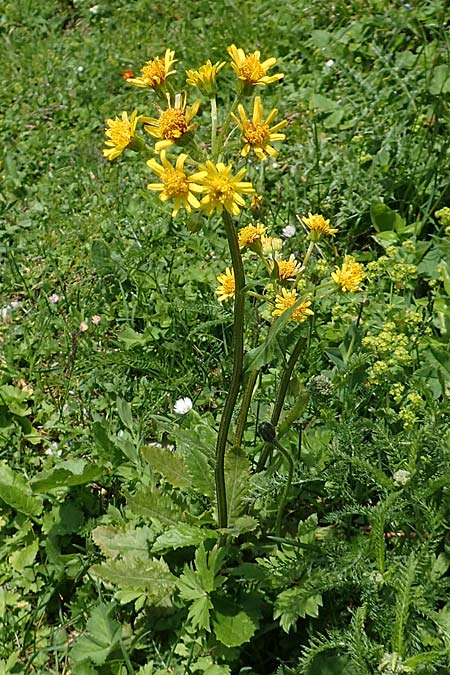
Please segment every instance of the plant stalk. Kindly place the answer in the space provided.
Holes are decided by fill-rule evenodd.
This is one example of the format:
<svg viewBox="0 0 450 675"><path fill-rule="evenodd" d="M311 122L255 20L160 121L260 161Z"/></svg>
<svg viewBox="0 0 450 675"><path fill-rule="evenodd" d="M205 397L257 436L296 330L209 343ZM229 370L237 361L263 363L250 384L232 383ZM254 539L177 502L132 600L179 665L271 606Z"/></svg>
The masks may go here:
<svg viewBox="0 0 450 675"><path fill-rule="evenodd" d="M251 403L252 397L259 371L258 369L250 371L247 383L244 390L241 406L237 422L234 442L234 446L240 447L242 443L242 439L248 415L249 408Z"/></svg>
<svg viewBox="0 0 450 675"><path fill-rule="evenodd" d="M233 359L233 368L228 392L226 398L218 432L215 461L215 473L216 495L218 515L218 528L226 528L228 523L224 465L227 440L233 414L240 388L243 362L244 340L244 311L245 295L244 291L245 281L244 270L235 227L230 215L224 210L222 216L231 256L235 280L234 318L232 347Z"/></svg>

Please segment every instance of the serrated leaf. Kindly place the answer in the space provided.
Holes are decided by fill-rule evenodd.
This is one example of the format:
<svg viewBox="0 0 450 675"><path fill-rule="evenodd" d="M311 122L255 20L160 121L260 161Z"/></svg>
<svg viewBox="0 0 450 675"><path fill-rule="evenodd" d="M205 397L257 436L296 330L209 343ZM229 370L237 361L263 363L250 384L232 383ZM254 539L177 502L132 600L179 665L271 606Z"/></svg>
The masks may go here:
<svg viewBox="0 0 450 675"><path fill-rule="evenodd" d="M32 565L39 549L39 542L36 540L30 544L18 550L13 552L10 556L8 560L9 564L13 567L14 570L20 572L26 567Z"/></svg>
<svg viewBox="0 0 450 675"><path fill-rule="evenodd" d="M105 605L103 604L95 608L90 618L87 623L87 630L88 634L77 639L71 651L71 657L76 661L90 660L99 665L104 664L110 652L118 642L121 636L121 625L110 616L114 609L114 605Z"/></svg>
<svg viewBox="0 0 450 675"><path fill-rule="evenodd" d="M196 627L210 631L210 612L213 608L213 604L208 596L204 593L203 597L194 600L190 606L188 616L195 629Z"/></svg>
<svg viewBox="0 0 450 675"><path fill-rule="evenodd" d="M175 526L178 525L183 515L183 511L168 496L163 494L155 488L154 490L144 489L134 495L127 495L127 503L129 507L135 514L143 516L151 521L156 520L163 524Z"/></svg>
<svg viewBox="0 0 450 675"><path fill-rule="evenodd" d="M214 603L215 610L213 618L213 626L216 637L221 643L228 647L237 647L249 641L253 635L257 626L250 616L237 605L229 600L221 599Z"/></svg>
<svg viewBox="0 0 450 675"><path fill-rule="evenodd" d="M275 601L274 612L274 619L280 618L280 624L285 632L289 632L290 628L294 625L299 617L305 618L306 615L314 617L318 617L319 609L323 605L321 594L312 594L310 589L297 587L286 590L279 594Z"/></svg>
<svg viewBox="0 0 450 675"><path fill-rule="evenodd" d="M150 465L152 469L163 476L173 487L182 488L186 488L192 486L192 481L189 475L188 468L182 456L177 451L173 452L164 448L155 446L146 446L142 448L142 456Z"/></svg>
<svg viewBox="0 0 450 675"><path fill-rule="evenodd" d="M34 495L22 475L12 470L4 463L0 463L0 498L10 506L16 510L29 516L34 517L38 516L42 510L42 501Z"/></svg>
<svg viewBox="0 0 450 675"><path fill-rule="evenodd" d="M149 552L149 542L154 541L154 534L149 526L139 527L128 525L126 529L118 528L110 526L98 526L92 532L92 537L95 543L101 550L104 555L113 559L132 553L143 556Z"/></svg>
<svg viewBox="0 0 450 675"><path fill-rule="evenodd" d="M225 479L227 502L230 526L232 526L234 521L241 513L245 505L244 500L249 493L250 485L250 464L243 451L237 448L233 448L228 450L225 456Z"/></svg>
<svg viewBox="0 0 450 675"><path fill-rule="evenodd" d="M208 539L216 539L218 535L216 531L191 525L185 523L181 523L176 526L167 528L162 534L158 536L152 547L152 552L159 553L168 549L175 549L190 546L198 546Z"/></svg>
<svg viewBox="0 0 450 675"><path fill-rule="evenodd" d="M153 604L159 606L171 606L171 597L175 588L175 579L164 561L147 559L131 556L127 556L122 560L112 560L101 564L95 565L90 568L93 573L101 578L122 588L145 591Z"/></svg>

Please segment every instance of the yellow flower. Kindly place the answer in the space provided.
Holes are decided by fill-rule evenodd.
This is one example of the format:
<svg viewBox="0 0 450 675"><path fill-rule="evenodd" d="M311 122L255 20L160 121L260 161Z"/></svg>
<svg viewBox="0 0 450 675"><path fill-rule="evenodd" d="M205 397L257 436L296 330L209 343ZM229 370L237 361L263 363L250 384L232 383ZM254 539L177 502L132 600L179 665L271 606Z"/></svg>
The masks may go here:
<svg viewBox="0 0 450 675"><path fill-rule="evenodd" d="M222 69L226 62L218 62L213 65L210 59L197 70L190 70L186 71L187 76L186 83L197 87L207 96L213 95L216 91L216 77L218 72Z"/></svg>
<svg viewBox="0 0 450 675"><path fill-rule="evenodd" d="M249 225L239 230L238 234L238 238L239 246L241 249L247 246L251 247L253 245L257 244L261 244L261 240L264 235L266 230L266 226L262 225L260 222L255 225Z"/></svg>
<svg viewBox="0 0 450 675"><path fill-rule="evenodd" d="M155 144L155 150L158 152L171 146L175 143L180 142L196 125L190 123L192 119L198 111L200 105L200 101L196 101L191 107L186 109L186 96L179 93L175 95L174 107L171 106L170 95L166 94L169 106L166 110L162 111L159 118L145 118L145 124L144 128L152 137L162 139Z"/></svg>
<svg viewBox="0 0 450 675"><path fill-rule="evenodd" d="M229 214L234 216L239 215L241 209L245 204L242 194L246 195L254 192L251 182L241 182L246 172L245 168L239 170L234 177L231 175L232 169L232 165L225 166L225 164L221 162L214 164L208 159L204 165L199 166L200 170L205 173L205 177L200 181L205 187L204 192L206 193L201 202L201 207L209 217L215 212L220 215L224 208Z"/></svg>
<svg viewBox="0 0 450 675"><path fill-rule="evenodd" d="M365 275L362 264L356 263L354 257L346 255L341 268L336 267L336 271L331 274L332 278L344 293L348 291L353 292L360 290L360 285Z"/></svg>
<svg viewBox="0 0 450 675"><path fill-rule="evenodd" d="M281 315L290 308L297 302L297 294L295 290L288 290L284 288L281 290L281 294L276 295L275 304L276 309L272 312L272 316L276 317ZM307 320L308 316L314 314L314 312L308 308L312 303L309 301L302 301L291 315L289 320L300 322Z"/></svg>
<svg viewBox="0 0 450 675"><path fill-rule="evenodd" d="M227 267L225 273L220 274L216 277L220 285L219 285L215 292L218 296L218 301L221 302L229 298L233 298L235 295L235 280L234 271Z"/></svg>
<svg viewBox="0 0 450 675"><path fill-rule="evenodd" d="M281 79L285 76L281 73L271 76L267 76L267 71L276 63L276 59L272 57L262 62L260 60L260 51L255 51L254 53L246 55L243 50L233 44L227 48L227 50L232 60L231 65L237 76L244 84L251 85L263 84L262 85L273 83Z"/></svg>
<svg viewBox="0 0 450 675"><path fill-rule="evenodd" d="M283 242L281 238L273 237L266 237L264 234L261 238L262 251L264 255L270 255L276 252L281 250Z"/></svg>
<svg viewBox="0 0 450 675"><path fill-rule="evenodd" d="M109 128L104 129L108 140L105 141L105 145L110 147L103 148L103 155L110 160L112 160L119 156L126 148L131 147L135 149L139 149L138 145L142 144L142 140L135 138L136 125L140 118L135 110L129 119L126 111L122 112L122 118L108 119L107 122Z"/></svg>
<svg viewBox="0 0 450 675"><path fill-rule="evenodd" d="M201 179L205 176L205 172L200 171L189 176L184 172L184 164L187 158L187 154L180 154L177 159L175 167L173 167L167 159L165 149L160 153L161 165L153 158L147 161L149 168L161 178L162 183L150 183L147 187L151 190L159 191L161 201L174 200L174 208L171 216L176 216L181 206L183 206L187 212L191 212L192 208L200 208L200 203L194 193L199 193L203 192L203 187L195 182Z"/></svg>
<svg viewBox="0 0 450 675"><path fill-rule="evenodd" d="M172 65L177 61L173 58L175 52L169 49L167 49L163 58L157 57L145 63L141 70L142 76L135 78L129 78L127 81L139 87L144 88L149 87L154 89L158 89L165 84L168 77L177 71L171 69Z"/></svg>
<svg viewBox="0 0 450 675"><path fill-rule="evenodd" d="M275 260L278 267L278 274L280 279L285 280L294 280L297 275L301 273L302 269L302 265L296 260L294 255L292 253L288 260ZM269 264L272 270L273 270L275 266L275 262Z"/></svg>
<svg viewBox="0 0 450 675"><path fill-rule="evenodd" d="M320 240L324 234L333 236L338 230L330 227L330 221L325 219L322 215L318 214L313 214L309 213L307 217L301 218L310 231L310 236L311 240L316 242Z"/></svg>
<svg viewBox="0 0 450 675"><path fill-rule="evenodd" d="M253 112L251 121L248 120L242 104L237 105L240 119L232 113L233 118L241 130L244 144L241 152L241 156L246 157L251 149L259 159L264 160L267 154L276 157L278 153L269 143L286 139L284 134L276 132L288 125L287 119L282 121L272 127L269 126L277 114L278 110L274 109L270 112L265 121L263 121L263 107L260 96L256 96L253 105Z"/></svg>

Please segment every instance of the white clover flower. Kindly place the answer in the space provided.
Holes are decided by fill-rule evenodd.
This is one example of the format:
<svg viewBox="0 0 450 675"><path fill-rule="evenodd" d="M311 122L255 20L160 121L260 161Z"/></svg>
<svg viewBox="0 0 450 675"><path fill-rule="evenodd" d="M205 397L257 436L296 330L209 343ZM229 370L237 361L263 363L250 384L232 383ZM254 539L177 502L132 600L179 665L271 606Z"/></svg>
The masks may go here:
<svg viewBox="0 0 450 675"><path fill-rule="evenodd" d="M50 303L55 304L59 301L60 298L58 294L56 293L52 293L48 298Z"/></svg>
<svg viewBox="0 0 450 675"><path fill-rule="evenodd" d="M335 63L333 59L329 59L325 64L325 66L329 68L333 67L334 63Z"/></svg>
<svg viewBox="0 0 450 675"><path fill-rule="evenodd" d="M286 238L290 238L294 237L296 233L296 229L295 225L291 224L290 224L286 226L285 226L282 231L282 235Z"/></svg>
<svg viewBox="0 0 450 675"><path fill-rule="evenodd" d="M175 414L181 414L183 415L188 413L192 410L193 406L192 400L188 396L183 398L179 399L175 402L174 409Z"/></svg>

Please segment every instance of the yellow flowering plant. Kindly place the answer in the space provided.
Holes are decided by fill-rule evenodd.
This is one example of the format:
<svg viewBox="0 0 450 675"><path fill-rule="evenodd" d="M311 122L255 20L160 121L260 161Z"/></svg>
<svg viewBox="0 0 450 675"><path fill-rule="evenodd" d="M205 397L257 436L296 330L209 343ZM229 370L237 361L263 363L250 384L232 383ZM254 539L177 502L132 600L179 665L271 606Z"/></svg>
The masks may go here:
<svg viewBox="0 0 450 675"><path fill-rule="evenodd" d="M284 74L275 71L276 57L262 58L259 51L248 53L232 44L228 48L231 70L236 80L236 95L230 106L219 114L216 95L220 87L219 80L226 67L225 61L209 61L195 69L187 70L185 83L190 90L176 88L175 52L168 48L163 57L155 57L144 64L140 76L127 78L127 84L153 91L155 114L121 113L123 117L107 120L105 157L111 161L129 149L143 151L148 169L157 177L147 183L148 190L159 194L160 201L170 205L172 218L194 214L204 223L215 217L221 218L232 262L226 261L217 277L215 295L226 311L233 305L232 371L217 434L214 472L217 527L223 532L234 522L227 495L226 473L227 455L241 456L246 424L258 377L273 356L279 335L290 326L296 343L286 361L270 421L260 429L264 443L257 461L257 470L263 470L275 448L289 466L288 484L278 506L275 535L282 534L282 519L292 477L293 459L276 437L288 387L321 300L336 293L357 293L363 288L364 274L363 266L350 256L325 279L318 283L310 269L315 255L324 255L319 247L339 231L320 213L297 216L308 244L304 252L287 250L286 242L260 218L264 213L264 173L256 166L279 154L278 144L286 140L287 119L279 119L277 107L265 113L260 91L281 82ZM253 349L246 335L252 325L250 309L259 313L264 322L261 338ZM204 106L209 103L209 124ZM192 91L200 97L188 101Z"/></svg>

